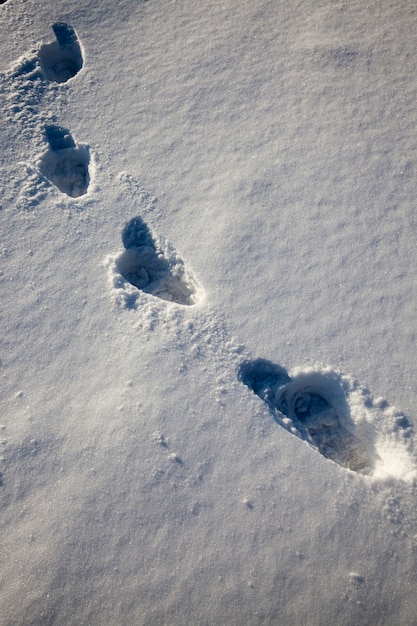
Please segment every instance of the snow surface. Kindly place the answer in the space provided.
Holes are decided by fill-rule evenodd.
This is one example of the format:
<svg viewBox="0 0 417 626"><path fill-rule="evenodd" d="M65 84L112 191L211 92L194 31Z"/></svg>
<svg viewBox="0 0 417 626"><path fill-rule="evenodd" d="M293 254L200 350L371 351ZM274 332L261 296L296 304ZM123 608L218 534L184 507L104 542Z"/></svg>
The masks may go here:
<svg viewBox="0 0 417 626"><path fill-rule="evenodd" d="M150 0L146 1L10 0L0 5L1 218L1 538L0 624L5 625L290 625L417 625L416 403L416 236L417 12L413 2L346 3L342 1Z"/></svg>

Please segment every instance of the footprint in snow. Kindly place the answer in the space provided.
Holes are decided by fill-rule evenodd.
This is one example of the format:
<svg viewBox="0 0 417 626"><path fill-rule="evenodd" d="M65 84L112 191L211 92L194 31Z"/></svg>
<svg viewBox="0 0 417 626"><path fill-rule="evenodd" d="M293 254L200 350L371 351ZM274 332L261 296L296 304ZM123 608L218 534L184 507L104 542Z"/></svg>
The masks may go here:
<svg viewBox="0 0 417 626"><path fill-rule="evenodd" d="M114 286L122 290L125 296L124 300L127 308L136 308L139 294L137 290L150 294L161 299L183 305L193 305L197 303L201 289L197 282L173 249L161 240L157 244L144 221L139 216L130 220L126 225L122 234L122 240L126 250L114 259L113 270L115 279ZM134 287L134 290L128 289L126 283Z"/></svg>
<svg viewBox="0 0 417 626"><path fill-rule="evenodd" d="M76 144L70 132L66 129L59 126L50 125L45 127L45 137L49 147L40 160L38 164L39 169L44 176L64 193L71 197L78 197L87 193L90 179L89 174L89 165L90 159L88 147L81 144Z"/></svg>
<svg viewBox="0 0 417 626"><path fill-rule="evenodd" d="M53 82L62 83L66 82L80 71L83 65L83 57L80 44L76 34L73 28L65 23L59 22L52 25L57 41L49 44L44 44L39 51L39 58L42 71L46 79Z"/></svg>
<svg viewBox="0 0 417 626"><path fill-rule="evenodd" d="M369 391L360 386L353 378L327 368L317 371L310 369L297 369L291 378L284 368L264 359L242 362L239 372L240 380L267 403L278 423L316 448L322 455L343 467L361 474L382 478L392 477L407 480L414 479L416 472L411 446L412 427L409 421L403 414L380 399L374 401Z"/></svg>

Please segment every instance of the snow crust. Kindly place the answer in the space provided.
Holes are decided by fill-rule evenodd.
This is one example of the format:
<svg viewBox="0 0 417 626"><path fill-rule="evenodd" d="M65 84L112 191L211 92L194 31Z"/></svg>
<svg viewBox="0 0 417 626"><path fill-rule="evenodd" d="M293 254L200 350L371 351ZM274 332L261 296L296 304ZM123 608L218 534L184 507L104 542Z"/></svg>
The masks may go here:
<svg viewBox="0 0 417 626"><path fill-rule="evenodd" d="M0 4L1 181L0 186L1 253L0 456L1 540L0 621L1 625L218 625L267 624L414 625L417 577L415 312L417 299L416 262L416 13L412 2L276 2L164 0L101 2L9 0Z"/></svg>

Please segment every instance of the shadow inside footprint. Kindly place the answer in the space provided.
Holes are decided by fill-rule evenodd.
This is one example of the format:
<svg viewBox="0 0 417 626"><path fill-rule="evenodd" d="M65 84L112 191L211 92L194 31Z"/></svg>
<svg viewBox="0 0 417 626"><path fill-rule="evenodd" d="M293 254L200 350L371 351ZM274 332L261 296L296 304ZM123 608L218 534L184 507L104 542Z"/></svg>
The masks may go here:
<svg viewBox="0 0 417 626"><path fill-rule="evenodd" d="M90 159L88 147L83 145L77 145L68 130L59 126L51 125L45 128L45 137L49 145L49 149L44 154L39 163L39 168L43 175L64 193L71 197L78 197L83 195L87 192L89 184L89 165Z"/></svg>
<svg viewBox="0 0 417 626"><path fill-rule="evenodd" d="M158 251L152 236L145 222L138 216L129 221L122 232L122 241L126 249L116 260L116 268L125 280L144 292L168 301L183 305L191 305L195 304L196 289L192 282L186 280L182 276L173 274L171 265L162 252Z"/></svg>
<svg viewBox="0 0 417 626"><path fill-rule="evenodd" d="M83 65L83 58L81 48L76 33L72 27L64 23L55 23L52 27L56 37L57 41L50 44L44 44L39 51L39 58L42 71L46 79L53 82L62 83L66 82L80 71Z"/></svg>
<svg viewBox="0 0 417 626"><path fill-rule="evenodd" d="M301 372L292 379L283 367L261 358L241 364L239 372L240 380L268 404L277 422L317 448L323 456L332 460L344 467L363 474L371 473L377 454L372 450L372 442L365 443L357 434L355 424L352 419L349 406L343 389L335 374L310 371Z"/></svg>
<svg viewBox="0 0 417 626"><path fill-rule="evenodd" d="M259 358L254 360L244 362L240 367L239 373L241 381L270 405L273 406L275 390L292 381L284 367L273 363L265 359Z"/></svg>

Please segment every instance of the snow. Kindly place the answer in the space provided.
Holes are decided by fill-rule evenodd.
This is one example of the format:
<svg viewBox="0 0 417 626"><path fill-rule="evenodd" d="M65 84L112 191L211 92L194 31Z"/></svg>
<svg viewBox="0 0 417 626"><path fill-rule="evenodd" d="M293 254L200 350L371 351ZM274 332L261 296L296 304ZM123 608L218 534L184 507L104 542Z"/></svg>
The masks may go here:
<svg viewBox="0 0 417 626"><path fill-rule="evenodd" d="M415 315L417 297L415 236L416 13L412 3L276 2L164 0L101 2L8 0L0 5L1 185L1 400L0 441L2 566L0 624L144 624L207 624L414 625L417 586Z"/></svg>

